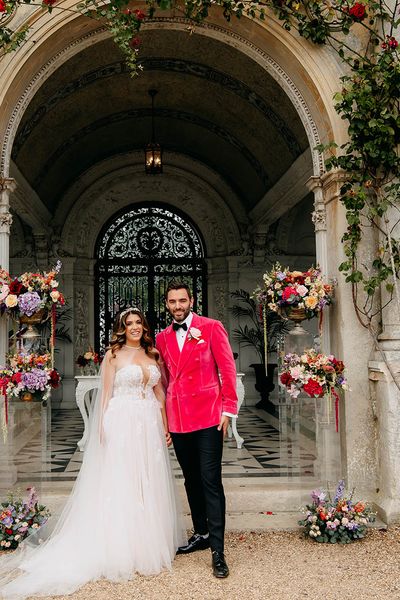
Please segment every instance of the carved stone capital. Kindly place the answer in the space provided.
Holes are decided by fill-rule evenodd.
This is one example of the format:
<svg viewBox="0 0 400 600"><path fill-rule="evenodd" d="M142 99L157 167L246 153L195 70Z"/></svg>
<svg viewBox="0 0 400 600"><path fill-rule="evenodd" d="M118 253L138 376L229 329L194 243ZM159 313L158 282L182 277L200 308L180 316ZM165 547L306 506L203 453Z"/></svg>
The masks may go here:
<svg viewBox="0 0 400 600"><path fill-rule="evenodd" d="M316 232L321 231L326 231L327 227L326 218L326 210L323 208L319 208L312 212L312 221L314 224L315 230Z"/></svg>
<svg viewBox="0 0 400 600"><path fill-rule="evenodd" d="M0 213L0 233L10 233L10 231L13 219L12 215L8 212L4 213Z"/></svg>
<svg viewBox="0 0 400 600"><path fill-rule="evenodd" d="M0 192L10 192L14 191L16 187L16 183L14 179L12 178L4 177L0 177Z"/></svg>

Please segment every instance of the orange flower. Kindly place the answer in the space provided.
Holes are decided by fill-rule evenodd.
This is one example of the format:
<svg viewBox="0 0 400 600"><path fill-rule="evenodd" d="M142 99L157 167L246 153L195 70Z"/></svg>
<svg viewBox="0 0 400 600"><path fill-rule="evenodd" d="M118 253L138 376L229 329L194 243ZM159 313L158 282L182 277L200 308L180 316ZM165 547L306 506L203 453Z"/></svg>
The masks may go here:
<svg viewBox="0 0 400 600"><path fill-rule="evenodd" d="M354 507L355 512L360 513L364 511L365 509L365 504L361 503L363 502L358 502Z"/></svg>

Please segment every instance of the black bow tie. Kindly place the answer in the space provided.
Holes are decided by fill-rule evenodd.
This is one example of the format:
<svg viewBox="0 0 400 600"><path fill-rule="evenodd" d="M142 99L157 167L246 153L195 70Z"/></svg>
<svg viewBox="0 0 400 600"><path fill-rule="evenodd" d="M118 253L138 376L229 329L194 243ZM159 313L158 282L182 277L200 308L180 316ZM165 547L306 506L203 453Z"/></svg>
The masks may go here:
<svg viewBox="0 0 400 600"><path fill-rule="evenodd" d="M184 323L180 323L174 322L173 325L173 329L174 331L178 331L181 327L184 331L187 331L188 327L187 328L187 323L183 322Z"/></svg>

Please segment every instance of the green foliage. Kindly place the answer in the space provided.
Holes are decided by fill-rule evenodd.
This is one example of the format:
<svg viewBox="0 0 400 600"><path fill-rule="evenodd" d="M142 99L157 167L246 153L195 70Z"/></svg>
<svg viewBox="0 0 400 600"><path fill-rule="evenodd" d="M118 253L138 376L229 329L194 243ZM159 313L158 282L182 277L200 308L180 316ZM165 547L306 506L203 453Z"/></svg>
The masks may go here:
<svg viewBox="0 0 400 600"><path fill-rule="evenodd" d="M262 314L262 309L250 295L248 292L242 289L238 289L230 294L233 299L237 303L232 306L230 310L236 319L245 319L249 320L251 324L239 325L233 331L233 339L239 343L246 347L251 347L257 352L261 362L265 362L264 343L264 326ZM266 310L266 317L268 352L275 352L276 348L278 337L289 332L291 328L291 323L285 319L281 318L277 312L270 310Z"/></svg>

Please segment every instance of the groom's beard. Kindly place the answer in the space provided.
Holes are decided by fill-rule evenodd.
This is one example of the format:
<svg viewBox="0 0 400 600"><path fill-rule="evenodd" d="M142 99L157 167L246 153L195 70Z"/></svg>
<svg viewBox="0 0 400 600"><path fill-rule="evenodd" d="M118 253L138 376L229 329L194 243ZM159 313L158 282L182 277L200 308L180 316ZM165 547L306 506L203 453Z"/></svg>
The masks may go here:
<svg viewBox="0 0 400 600"><path fill-rule="evenodd" d="M174 310L169 310L170 313L174 320L179 323L184 321L190 313L191 311L191 307L190 307L182 312L181 311L182 309L178 311L178 310L172 311Z"/></svg>

